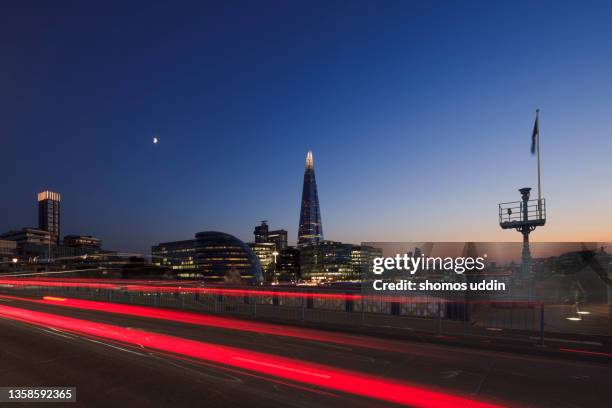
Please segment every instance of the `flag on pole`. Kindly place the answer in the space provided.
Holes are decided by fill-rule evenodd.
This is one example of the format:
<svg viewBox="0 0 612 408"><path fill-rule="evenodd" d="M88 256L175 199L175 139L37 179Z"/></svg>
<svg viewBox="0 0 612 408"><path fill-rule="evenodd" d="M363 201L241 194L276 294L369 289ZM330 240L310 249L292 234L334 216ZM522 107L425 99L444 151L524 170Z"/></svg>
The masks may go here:
<svg viewBox="0 0 612 408"><path fill-rule="evenodd" d="M539 130L538 115L536 115L536 117L532 133L532 137L531 152L532 156L536 151L536 137L539 137Z"/></svg>

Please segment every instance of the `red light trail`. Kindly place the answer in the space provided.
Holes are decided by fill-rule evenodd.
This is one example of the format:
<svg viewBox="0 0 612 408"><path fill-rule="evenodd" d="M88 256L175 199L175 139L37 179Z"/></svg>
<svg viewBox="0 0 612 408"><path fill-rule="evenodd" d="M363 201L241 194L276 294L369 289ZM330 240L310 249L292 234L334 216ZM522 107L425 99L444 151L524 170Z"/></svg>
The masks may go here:
<svg viewBox="0 0 612 408"><path fill-rule="evenodd" d="M0 285L24 286L22 287L32 286L55 287L75 287L84 288L107 289L116 289L118 288L117 284L107 283L72 282L66 281L64 280L60 281L25 279L0 279Z"/></svg>
<svg viewBox="0 0 612 408"><path fill-rule="evenodd" d="M123 304L47 296L43 297L43 301L31 299L5 296L0 296L22 301L26 301L87 310L165 320L225 329L252 332L263 334L296 338L350 346L397 352L404 352L409 351L407 347L396 342L328 332L267 323L251 322L238 319L206 315L197 313Z"/></svg>
<svg viewBox="0 0 612 408"><path fill-rule="evenodd" d="M217 287L198 287L188 286L194 284L187 281L170 281L118 280L87 278L19 278L15 279L0 279L0 285L8 285L20 287L38 286L43 287L59 287L97 289L101 289L131 292L212 295L219 295L231 297L270 297L325 300L350 301L372 300L378 302L406 303L411 304L423 303L428 304L437 303L441 304L448 303L453 301L438 297L408 296L364 295L360 293L335 293L256 289L240 289ZM494 301L470 301L465 303L475 304L480 303L536 306L541 302L514 300L496 300Z"/></svg>
<svg viewBox="0 0 612 408"><path fill-rule="evenodd" d="M185 356L314 386L361 396L415 407L434 408L468 407L473 408L495 407L494 405L401 382L318 364L225 346L218 345L140 330L62 316L0 305L0 316L9 319L71 332L148 348Z"/></svg>
<svg viewBox="0 0 612 408"><path fill-rule="evenodd" d="M598 356L608 357L612 357L612 353L599 352L586 350L574 349L560 348L559 350L563 352L567 352L580 354Z"/></svg>

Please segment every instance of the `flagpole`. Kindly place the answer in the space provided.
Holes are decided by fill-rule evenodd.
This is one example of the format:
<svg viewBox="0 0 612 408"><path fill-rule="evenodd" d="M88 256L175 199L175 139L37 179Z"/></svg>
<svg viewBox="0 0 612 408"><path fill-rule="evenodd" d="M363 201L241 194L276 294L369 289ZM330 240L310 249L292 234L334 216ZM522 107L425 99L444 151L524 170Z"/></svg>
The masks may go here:
<svg viewBox="0 0 612 408"><path fill-rule="evenodd" d="M540 154L540 139L539 116L539 109L536 109L537 137L536 143L537 155L537 166L538 200L538 211L539 217L541 220L542 216L541 193L541 187Z"/></svg>

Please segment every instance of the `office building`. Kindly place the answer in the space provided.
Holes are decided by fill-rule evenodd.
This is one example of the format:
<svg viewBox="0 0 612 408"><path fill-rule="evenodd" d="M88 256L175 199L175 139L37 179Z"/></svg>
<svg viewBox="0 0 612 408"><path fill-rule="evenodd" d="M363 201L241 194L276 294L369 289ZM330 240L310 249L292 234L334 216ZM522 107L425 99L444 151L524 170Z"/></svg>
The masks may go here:
<svg viewBox="0 0 612 408"><path fill-rule="evenodd" d="M296 282L300 276L300 250L295 247L289 246L280 252L278 259L275 273L276 277L279 282Z"/></svg>
<svg viewBox="0 0 612 408"><path fill-rule="evenodd" d="M276 266L275 260L278 258L279 252L276 251L276 247L274 243L264 242L257 242L253 243L249 243L248 245L253 252L257 257L260 263L262 269L264 273L264 277L266 281L274 281L274 270Z"/></svg>
<svg viewBox="0 0 612 408"><path fill-rule="evenodd" d="M322 282L353 281L360 281L367 275L372 273L373 259L382 255L382 250L377 248L366 246L361 246L332 241L323 241L318 244L309 245L301 248L300 253L300 278L305 281Z"/></svg>
<svg viewBox="0 0 612 408"><path fill-rule="evenodd" d="M273 243L277 252L281 253L280 252L287 248L288 239L288 235L287 231L282 229L276 230L269 230L269 228L266 220L262 220L260 225L256 226L254 229L254 233L255 243Z"/></svg>
<svg viewBox="0 0 612 408"><path fill-rule="evenodd" d="M355 245L352 249L351 254L354 278L364 279L369 276L371 278L373 269L374 258L378 257L382 257L383 253L382 249L369 246L361 245L362 246Z"/></svg>
<svg viewBox="0 0 612 408"><path fill-rule="evenodd" d="M52 240L50 232L46 230L37 229L28 227L23 228L18 230L12 230L7 232L0 235L0 239L8 240L13 241L17 243L17 245L22 245L26 244L35 245L47 246L51 244L55 245L55 241Z"/></svg>
<svg viewBox="0 0 612 408"><path fill-rule="evenodd" d="M14 242L16 247L15 253L21 258L36 259L42 260L50 258L70 258L77 257L88 254L100 253L101 240L90 236L85 236L69 235L65 237L62 244L57 244L49 231L26 227L19 230L12 230L0 235L0 239Z"/></svg>
<svg viewBox="0 0 612 408"><path fill-rule="evenodd" d="M301 247L300 250L300 276L302 280L317 282L327 282L351 280L355 278L352 257L352 253L353 245L332 241L321 241L321 242Z"/></svg>
<svg viewBox="0 0 612 408"><path fill-rule="evenodd" d="M197 250L197 243L195 239L186 240L167 242L161 243L152 247L152 264L159 266L165 266L177 271L179 277L190 277L195 278L204 276L197 269L195 261L195 257Z"/></svg>
<svg viewBox="0 0 612 408"><path fill-rule="evenodd" d="M281 229L277 230L272 230L268 232L268 242L274 244L277 252L281 252L287 248L288 244L288 231Z"/></svg>
<svg viewBox="0 0 612 408"><path fill-rule="evenodd" d="M46 190L38 193L38 212L39 230L50 231L52 241L59 244L60 234L60 202L61 198L59 193Z"/></svg>
<svg viewBox="0 0 612 408"><path fill-rule="evenodd" d="M255 243L266 243L268 242L268 238L269 228L267 222L267 220L263 220L260 225L256 226L255 225L254 232Z"/></svg>

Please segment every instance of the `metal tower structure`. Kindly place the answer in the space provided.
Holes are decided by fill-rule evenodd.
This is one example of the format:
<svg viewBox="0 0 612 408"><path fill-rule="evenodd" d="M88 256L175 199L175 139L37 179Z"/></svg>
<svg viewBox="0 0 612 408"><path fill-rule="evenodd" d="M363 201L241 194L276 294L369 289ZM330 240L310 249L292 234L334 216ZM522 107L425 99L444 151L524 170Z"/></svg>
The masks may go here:
<svg viewBox="0 0 612 408"><path fill-rule="evenodd" d="M524 279L528 278L530 270L531 258L529 244L529 234L539 226L544 226L546 222L546 212L545 199L538 199L530 200L530 194L531 188L527 187L519 189L523 201L503 203L499 203L499 223L502 229L515 229L523 235L521 278Z"/></svg>

